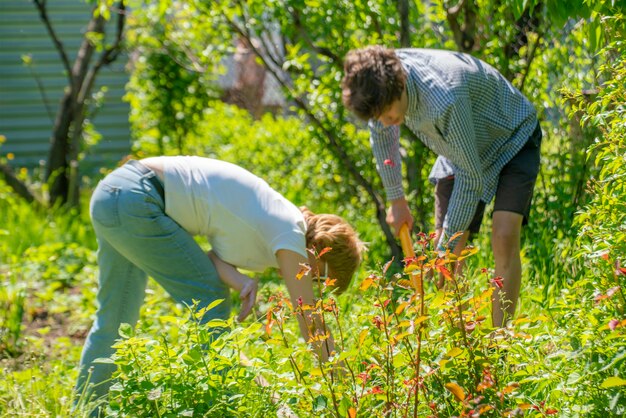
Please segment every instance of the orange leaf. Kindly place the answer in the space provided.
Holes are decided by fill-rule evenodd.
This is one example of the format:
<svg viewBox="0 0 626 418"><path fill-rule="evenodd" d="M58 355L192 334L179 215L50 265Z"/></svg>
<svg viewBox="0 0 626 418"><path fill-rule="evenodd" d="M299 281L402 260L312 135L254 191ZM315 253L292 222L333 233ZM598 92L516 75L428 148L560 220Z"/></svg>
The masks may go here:
<svg viewBox="0 0 626 418"><path fill-rule="evenodd" d="M437 266L436 269L438 271L443 274L443 275L446 279L450 279L452 278L452 274L451 273L448 269L443 266Z"/></svg>
<svg viewBox="0 0 626 418"><path fill-rule="evenodd" d="M476 247L469 245L462 250L458 259L459 260L469 257L477 253L479 249L480 248Z"/></svg>
<svg viewBox="0 0 626 418"><path fill-rule="evenodd" d="M504 388L503 388L501 392L504 394L508 394L514 392L519 386L519 384L515 382L514 382L512 383L511 383Z"/></svg>
<svg viewBox="0 0 626 418"><path fill-rule="evenodd" d="M423 322L429 318L427 315L423 315L425 316L421 316L414 320L413 324L416 325L417 325Z"/></svg>
<svg viewBox="0 0 626 418"><path fill-rule="evenodd" d="M373 283L373 281L372 279L368 277L362 282L360 286L360 290L364 291L368 289Z"/></svg>
<svg viewBox="0 0 626 418"><path fill-rule="evenodd" d="M354 407L350 407L348 411L348 414L350 418L355 418L356 416L356 409Z"/></svg>
<svg viewBox="0 0 626 418"><path fill-rule="evenodd" d="M337 279L333 279L327 278L324 283L324 285L330 287L334 286Z"/></svg>
<svg viewBox="0 0 626 418"><path fill-rule="evenodd" d="M463 390L458 384L453 382L450 382L445 384L446 389L447 389L454 395L457 400L462 402L465 398L465 394Z"/></svg>
<svg viewBox="0 0 626 418"><path fill-rule="evenodd" d="M268 310L266 316L267 320L266 324L265 331L268 336L271 334L271 329L273 325L274 321L272 319L272 314L271 310Z"/></svg>
<svg viewBox="0 0 626 418"><path fill-rule="evenodd" d="M296 274L296 278L297 280L301 280L303 276L309 273L311 269L311 267L309 264L305 263L300 263L300 269L298 273Z"/></svg>
<svg viewBox="0 0 626 418"><path fill-rule="evenodd" d="M403 312L406 307L408 304L407 302L403 302L399 304L395 311L395 312L397 315Z"/></svg>
<svg viewBox="0 0 626 418"><path fill-rule="evenodd" d="M465 232L461 231L454 234L449 238L448 242L452 242L453 241L457 238L463 235L463 233Z"/></svg>
<svg viewBox="0 0 626 418"><path fill-rule="evenodd" d="M412 289L413 287L410 281L405 279L401 279L396 282L396 283L398 286L406 289Z"/></svg>
<svg viewBox="0 0 626 418"><path fill-rule="evenodd" d="M332 247L325 247L317 256L318 259L322 257L323 255L332 250Z"/></svg>

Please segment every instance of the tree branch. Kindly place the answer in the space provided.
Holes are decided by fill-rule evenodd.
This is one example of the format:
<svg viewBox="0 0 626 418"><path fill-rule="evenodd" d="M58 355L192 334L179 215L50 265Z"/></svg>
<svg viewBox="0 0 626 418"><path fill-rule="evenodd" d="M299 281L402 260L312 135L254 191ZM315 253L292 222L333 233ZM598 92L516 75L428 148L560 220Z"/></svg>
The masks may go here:
<svg viewBox="0 0 626 418"><path fill-rule="evenodd" d="M77 99L78 103L84 103L87 96L91 91L97 75L103 66L108 65L117 59L121 50L121 45L123 38L123 34L125 23L125 8L124 1L120 1L120 6L118 11L115 42L102 53L98 61L90 70L85 78L85 81L83 82Z"/></svg>
<svg viewBox="0 0 626 418"><path fill-rule="evenodd" d="M525 83L536 54L538 47L541 42L542 38L542 34L538 31L536 40L533 44L529 51L526 61L527 61L525 71L522 73L522 77L520 81L519 87L518 87L520 91L523 91Z"/></svg>
<svg viewBox="0 0 626 418"><path fill-rule="evenodd" d="M454 36L455 42L462 52L468 52L472 50L475 42L474 35L475 37L476 14L474 10L474 5L472 0L460 0L458 4L452 7L446 8L446 17ZM459 23L461 12L462 10L464 13L464 20L463 25Z"/></svg>
<svg viewBox="0 0 626 418"><path fill-rule="evenodd" d="M343 167L354 179L358 185L364 189L373 201L376 210L377 218L394 256L401 260L401 251L389 226L386 221L386 212L385 202L369 181L363 177L359 170L352 162L351 158L340 144L338 136L324 125L323 121L319 119L301 98L291 94L297 106L307 117L324 135L328 141L330 151L344 164ZM267 71L271 73L284 90L291 92L291 89L287 82L279 75L276 69L271 67L265 58L251 41L248 37L250 47L262 62ZM231 20L223 13L223 17L233 29L240 35L245 37L248 32Z"/></svg>
<svg viewBox="0 0 626 418"><path fill-rule="evenodd" d="M18 178L13 170L10 166L0 162L0 172L3 176L5 181L10 188L21 197L25 199L29 203L33 203L39 207L43 208L45 206L23 181Z"/></svg>
<svg viewBox="0 0 626 418"><path fill-rule="evenodd" d="M39 11L40 17L44 24L47 30L49 35L61 57L61 60L69 78L71 83L72 77L72 72L70 62L64 47L62 43L56 33L48 16L46 4L46 0L33 0L35 4Z"/></svg>
<svg viewBox="0 0 626 418"><path fill-rule="evenodd" d="M310 47L316 52L320 55L324 56L332 60L340 65L342 65L343 60L335 54L329 49L325 47L321 47L314 44L306 30L303 26L300 17L299 12L293 8L289 7L289 12L293 19L295 28L297 29L298 33L309 47Z"/></svg>
<svg viewBox="0 0 626 418"><path fill-rule="evenodd" d="M397 9L399 17L400 23L400 45L403 49L411 46L410 35L409 10L409 4L408 0L397 0Z"/></svg>

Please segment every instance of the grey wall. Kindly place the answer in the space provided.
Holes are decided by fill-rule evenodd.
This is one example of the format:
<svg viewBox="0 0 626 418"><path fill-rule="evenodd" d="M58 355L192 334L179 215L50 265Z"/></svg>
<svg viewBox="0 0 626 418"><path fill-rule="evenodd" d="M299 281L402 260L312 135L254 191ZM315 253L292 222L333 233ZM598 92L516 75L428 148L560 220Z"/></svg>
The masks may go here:
<svg viewBox="0 0 626 418"><path fill-rule="evenodd" d="M67 79L59 56L39 16L37 9L31 0L0 0L0 135L6 136L6 141L0 148L0 157L12 153L15 157L11 164L17 167L22 166L31 167L38 166L42 160L46 160L54 119ZM126 56L122 55L112 65L101 70L94 92L104 85L108 87L104 103L92 120L96 130L103 136L99 144L88 151L83 166L113 165L130 150L130 139L128 118L129 105L122 100L128 76L125 71ZM70 62L74 60L91 13L91 7L82 0L51 0L47 2L51 21L69 56ZM22 63L22 55L30 55L33 63L30 68Z"/></svg>

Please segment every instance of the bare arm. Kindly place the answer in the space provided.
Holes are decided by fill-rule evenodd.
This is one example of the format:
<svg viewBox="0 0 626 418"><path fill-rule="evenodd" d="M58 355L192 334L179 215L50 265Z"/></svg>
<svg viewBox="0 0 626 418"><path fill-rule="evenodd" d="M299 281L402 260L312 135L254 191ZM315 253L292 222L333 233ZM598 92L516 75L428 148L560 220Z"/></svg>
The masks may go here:
<svg viewBox="0 0 626 418"><path fill-rule="evenodd" d="M315 297L313 287L313 281L310 274L306 274L300 280L296 277L301 268L301 264L309 262L306 258L290 250L278 250L276 254L282 277L284 278L293 306L298 306L300 302L304 305L315 306ZM302 315L297 315L301 333L306 341L310 341L312 336L323 336L325 333L329 334L328 338L313 342L313 346L321 355L321 361L325 362L334 351L334 341L329 331L325 327L321 317L310 310L305 310Z"/></svg>
<svg viewBox="0 0 626 418"><path fill-rule="evenodd" d="M241 305L241 309L237 319L241 321L250 314L256 302L256 298L258 287L257 281L252 279L238 271L236 267L220 259L213 251L209 251L207 255L213 263L221 280L231 288L240 292Z"/></svg>

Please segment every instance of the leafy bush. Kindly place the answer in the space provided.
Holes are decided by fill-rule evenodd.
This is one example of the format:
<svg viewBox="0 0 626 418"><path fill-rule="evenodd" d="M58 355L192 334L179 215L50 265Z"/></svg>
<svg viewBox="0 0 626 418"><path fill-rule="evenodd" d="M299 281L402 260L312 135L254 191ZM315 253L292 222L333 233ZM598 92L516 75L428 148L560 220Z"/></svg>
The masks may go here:
<svg viewBox="0 0 626 418"><path fill-rule="evenodd" d="M136 335L129 326L121 326L120 333L123 339L114 346L118 349L113 359L120 368L114 376L117 380L111 388L111 401L106 412L107 416L141 416L160 417L171 416L194 417L232 417L237 416L260 417L276 412L278 408L269 389L260 387L254 381L259 373L252 367L245 367L239 362L243 340L253 338L261 328L258 323L246 328L237 328L216 338L213 333L217 329L233 326L230 322L214 320L204 325L199 325L198 319L202 312L197 312L188 322L179 317L161 316L160 321L169 323L168 333L161 333L160 337ZM215 304L205 309L211 309Z"/></svg>

